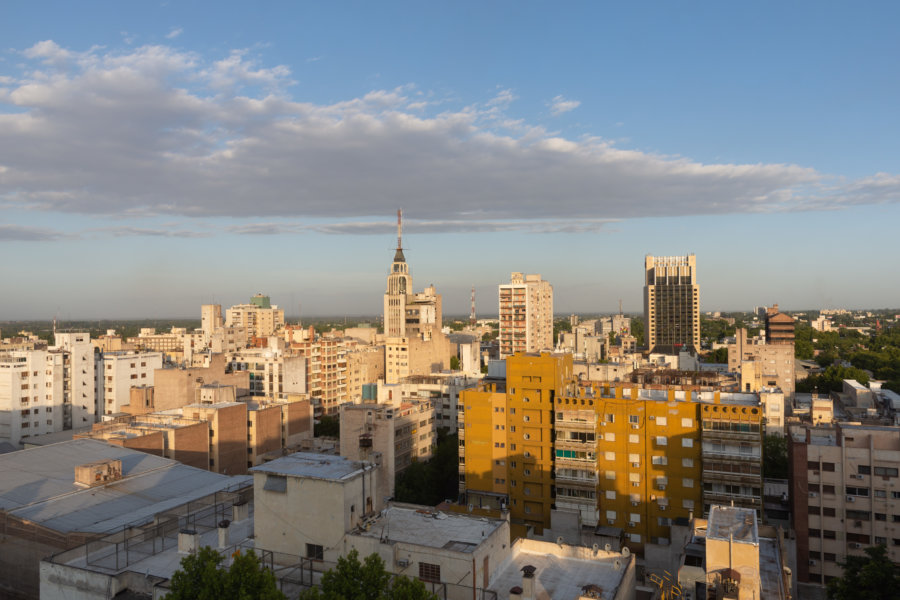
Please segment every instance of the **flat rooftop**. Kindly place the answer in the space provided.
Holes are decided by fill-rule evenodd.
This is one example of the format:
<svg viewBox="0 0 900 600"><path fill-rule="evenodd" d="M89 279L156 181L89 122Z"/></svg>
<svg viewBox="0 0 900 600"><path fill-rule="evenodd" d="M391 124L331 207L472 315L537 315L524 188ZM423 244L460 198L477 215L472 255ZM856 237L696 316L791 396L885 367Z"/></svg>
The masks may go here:
<svg viewBox="0 0 900 600"><path fill-rule="evenodd" d="M502 520L441 512L412 505L391 505L372 521L368 529L359 529L353 533L359 536L419 545L431 548L436 548L459 552L470 553L506 522Z"/></svg>
<svg viewBox="0 0 900 600"><path fill-rule="evenodd" d="M728 541L732 539L737 543L759 544L759 537L755 510L746 508L714 505L710 509L707 525L707 539Z"/></svg>
<svg viewBox="0 0 900 600"><path fill-rule="evenodd" d="M349 478L363 471L370 464L359 461L352 461L344 457L338 456L304 452L298 452L252 468L248 471L298 477L336 481Z"/></svg>
<svg viewBox="0 0 900 600"><path fill-rule="evenodd" d="M619 553L599 550L594 554L591 549L534 540L520 539L513 545L512 556L497 571L493 578L489 589L497 593L498 600L507 600L510 596L510 590L514 587L522 587L523 577L522 568L527 565L534 567L534 598L547 598L563 600L578 599L586 586L593 586L598 598L605 600L613 600L623 582L629 566L635 559L633 555L623 556Z"/></svg>
<svg viewBox="0 0 900 600"><path fill-rule="evenodd" d="M156 514L218 491L232 490L251 485L250 477L230 477L184 465L175 461L91 439L79 439L0 455L0 510L63 533L78 532L103 533L125 526L147 522ZM75 466L113 459L122 460L122 479L88 488L74 483Z"/></svg>

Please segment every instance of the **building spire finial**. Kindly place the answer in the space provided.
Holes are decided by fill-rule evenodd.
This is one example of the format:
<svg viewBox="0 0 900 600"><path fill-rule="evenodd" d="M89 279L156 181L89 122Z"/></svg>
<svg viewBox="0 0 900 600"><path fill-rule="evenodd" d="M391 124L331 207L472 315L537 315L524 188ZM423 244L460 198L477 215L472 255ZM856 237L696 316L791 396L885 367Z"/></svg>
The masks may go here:
<svg viewBox="0 0 900 600"><path fill-rule="evenodd" d="M398 240L397 249L400 250L402 249L402 209L398 209L397 214L397 226Z"/></svg>

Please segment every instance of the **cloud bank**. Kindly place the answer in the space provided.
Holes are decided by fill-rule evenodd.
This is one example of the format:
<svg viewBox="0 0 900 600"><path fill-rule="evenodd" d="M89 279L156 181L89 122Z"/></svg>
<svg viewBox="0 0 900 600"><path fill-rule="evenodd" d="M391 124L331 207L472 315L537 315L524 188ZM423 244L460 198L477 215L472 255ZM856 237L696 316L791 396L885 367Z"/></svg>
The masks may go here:
<svg viewBox="0 0 900 600"><path fill-rule="evenodd" d="M47 40L20 52L23 71L0 74L0 207L106 216L174 216L358 220L354 223L301 227L329 233L368 233L387 226L371 217L392 214L400 206L425 231L458 231L488 226L496 230L594 231L615 219L817 209L900 201L900 176L882 173L857 182L837 182L809 168L784 164L711 164L622 148L600 136L568 139L505 114L517 96L507 89L484 101L450 109L411 85L367 94L328 105L298 100L290 68L264 65L247 51L235 50L215 61L159 44L117 51L95 48L78 53ZM234 233L275 233L291 228L272 221L234 229ZM557 95L550 104L554 115L572 110L580 104Z"/></svg>

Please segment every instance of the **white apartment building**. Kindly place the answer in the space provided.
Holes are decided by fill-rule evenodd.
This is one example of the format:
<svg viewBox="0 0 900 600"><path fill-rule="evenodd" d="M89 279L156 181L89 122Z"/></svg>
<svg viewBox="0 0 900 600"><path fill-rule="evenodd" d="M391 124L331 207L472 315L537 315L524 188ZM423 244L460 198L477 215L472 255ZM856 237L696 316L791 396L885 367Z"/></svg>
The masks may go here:
<svg viewBox="0 0 900 600"><path fill-rule="evenodd" d="M515 271L511 276L511 283L499 285L500 355L501 359L519 352L535 352L552 349L554 345L553 334L553 289L549 282L542 280L539 274L524 275Z"/></svg>
<svg viewBox="0 0 900 600"><path fill-rule="evenodd" d="M98 415L113 415L122 411L122 406L130 404L130 391L132 386L148 385L154 385L154 371L163 367L163 352L152 352L140 353L127 351L102 353L99 357L96 375L96 410Z"/></svg>
<svg viewBox="0 0 900 600"><path fill-rule="evenodd" d="M269 297L261 294L257 294L251 298L250 303L233 306L226 311L225 327L245 327L249 335L260 337L268 337L285 326L284 311L275 305L271 305Z"/></svg>
<svg viewBox="0 0 900 600"><path fill-rule="evenodd" d="M233 371L248 371L250 376L250 391L252 396L263 396L282 399L286 398L287 394L308 393L307 387L306 358L302 356L285 356L284 351L268 348L248 348L229 354L228 359Z"/></svg>
<svg viewBox="0 0 900 600"><path fill-rule="evenodd" d="M0 353L0 439L18 445L23 438L63 431L64 381L64 353L46 350L23 350Z"/></svg>
<svg viewBox="0 0 900 600"><path fill-rule="evenodd" d="M89 426L96 421L95 386L95 351L89 333L79 332L56 332L55 337L56 349L63 352L64 359L63 386L64 395L63 416L63 429L79 428Z"/></svg>

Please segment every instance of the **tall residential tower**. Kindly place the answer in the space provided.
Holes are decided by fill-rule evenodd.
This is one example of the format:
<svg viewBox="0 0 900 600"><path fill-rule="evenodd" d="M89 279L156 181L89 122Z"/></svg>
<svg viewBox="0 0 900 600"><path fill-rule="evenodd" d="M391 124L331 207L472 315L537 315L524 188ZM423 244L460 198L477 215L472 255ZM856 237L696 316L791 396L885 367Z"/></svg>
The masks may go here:
<svg viewBox="0 0 900 600"><path fill-rule="evenodd" d="M699 290L696 274L696 258L693 253L687 256L656 257L648 255L645 258L644 314L647 347L654 352L676 353L681 350L699 351L700 345Z"/></svg>
<svg viewBox="0 0 900 600"><path fill-rule="evenodd" d="M549 282L542 280L539 274L530 275L514 272L511 276L511 283L499 285L500 357L510 356L518 352L535 352L552 349L554 344L553 335L553 289Z"/></svg>

